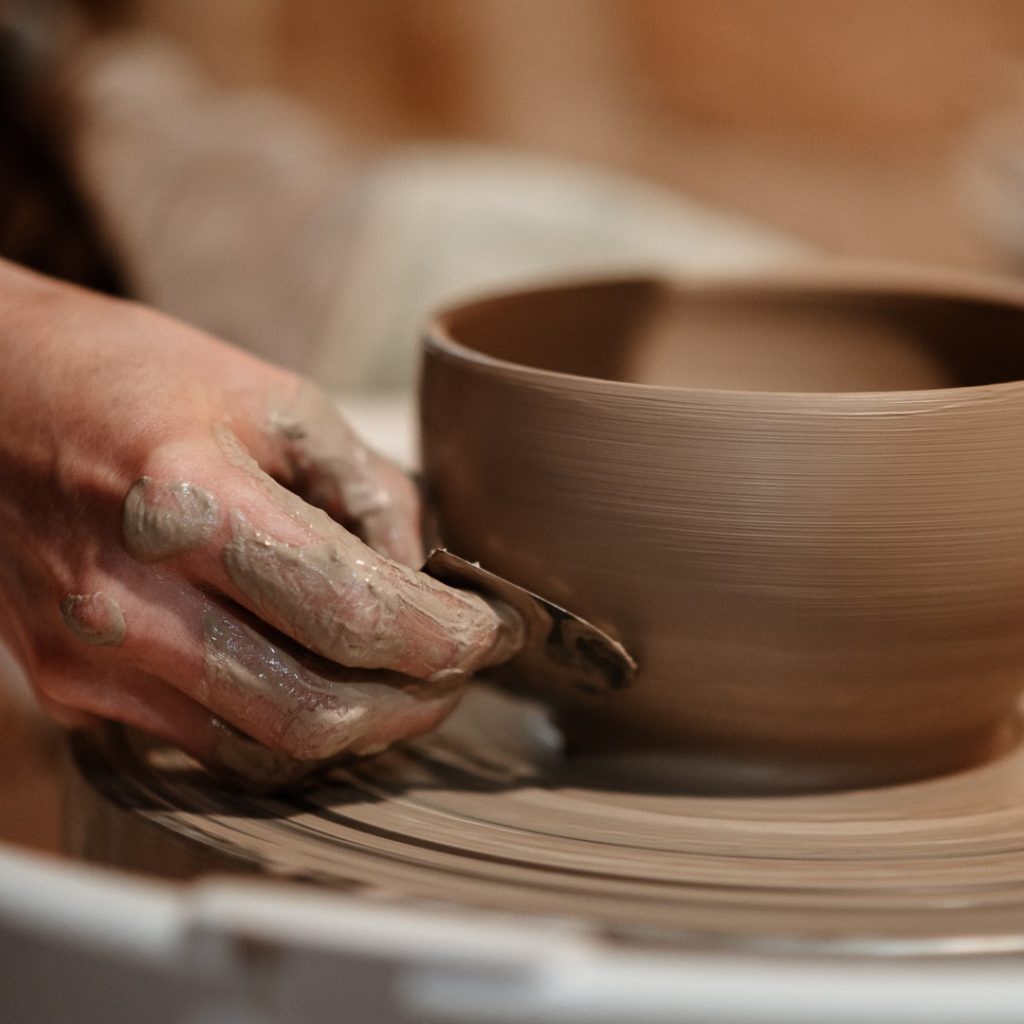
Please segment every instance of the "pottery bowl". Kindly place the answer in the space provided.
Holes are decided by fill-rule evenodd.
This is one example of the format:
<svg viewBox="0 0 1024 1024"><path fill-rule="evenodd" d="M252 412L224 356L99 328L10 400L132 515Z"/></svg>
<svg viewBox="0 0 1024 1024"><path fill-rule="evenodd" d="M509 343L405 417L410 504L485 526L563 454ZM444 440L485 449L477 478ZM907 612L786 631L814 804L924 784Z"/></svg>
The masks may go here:
<svg viewBox="0 0 1024 1024"><path fill-rule="evenodd" d="M582 696L558 711L572 750L675 755L707 772L772 790L876 785L951 770L986 758L1012 740L1024 677L1024 288L996 280L901 271L840 269L673 282L641 279L571 284L475 301L442 314L426 332L421 404L424 469L444 541L452 550L602 625L624 642L640 665L633 687L602 702Z"/></svg>

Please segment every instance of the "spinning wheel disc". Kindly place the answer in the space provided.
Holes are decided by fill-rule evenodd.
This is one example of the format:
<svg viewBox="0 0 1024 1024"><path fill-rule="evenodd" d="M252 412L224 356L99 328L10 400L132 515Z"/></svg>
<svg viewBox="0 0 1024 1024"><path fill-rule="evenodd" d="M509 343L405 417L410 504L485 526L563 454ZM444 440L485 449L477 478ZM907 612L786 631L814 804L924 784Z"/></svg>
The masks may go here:
<svg viewBox="0 0 1024 1024"><path fill-rule="evenodd" d="M1019 744L997 761L951 776L882 789L805 796L731 797L614 790L581 784L554 754L542 716L533 707L482 691L471 695L441 731L406 748L360 764L336 768L313 788L281 799L227 792L178 751L117 732L104 740L77 739L68 817L73 852L116 865L180 875L225 868L308 880L381 898L436 904L440 902L574 919L612 935L687 944L873 952L1002 952L1024 949L1024 746Z"/></svg>

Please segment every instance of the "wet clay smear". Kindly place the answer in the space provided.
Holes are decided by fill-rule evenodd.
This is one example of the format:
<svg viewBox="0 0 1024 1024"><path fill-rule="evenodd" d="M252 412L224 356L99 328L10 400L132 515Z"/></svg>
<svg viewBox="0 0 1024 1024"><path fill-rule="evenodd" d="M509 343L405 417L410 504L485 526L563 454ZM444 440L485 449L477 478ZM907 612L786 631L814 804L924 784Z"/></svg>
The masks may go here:
<svg viewBox="0 0 1024 1024"><path fill-rule="evenodd" d="M125 499L123 510L123 533L127 550L139 560L149 562L157 561L197 548L212 536L218 521L217 503L210 491L181 479L160 484L146 476L134 482Z"/></svg>
<svg viewBox="0 0 1024 1024"><path fill-rule="evenodd" d="M301 545L288 545L252 525L242 512L232 514L232 538L223 550L223 563L233 583L263 617L311 649L339 664L372 668L391 667L423 678L455 670L466 673L481 665L506 659L520 639L510 622L478 595L454 590L404 566L380 558L352 536Z"/></svg>

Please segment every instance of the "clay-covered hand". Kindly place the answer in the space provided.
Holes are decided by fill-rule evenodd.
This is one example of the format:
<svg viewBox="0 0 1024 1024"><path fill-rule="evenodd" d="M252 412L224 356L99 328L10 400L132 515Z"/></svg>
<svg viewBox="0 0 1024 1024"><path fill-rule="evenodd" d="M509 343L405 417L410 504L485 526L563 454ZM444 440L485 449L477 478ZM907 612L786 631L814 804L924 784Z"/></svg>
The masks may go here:
<svg viewBox="0 0 1024 1024"><path fill-rule="evenodd" d="M84 292L0 262L0 635L22 659L44 705L66 719L99 716L138 725L235 774L276 780L342 754L368 754L432 727L452 708L468 673L508 657L517 643L515 622L477 596L449 588L409 568L421 562L418 497L405 475L361 444L322 392L291 374L145 308Z"/></svg>

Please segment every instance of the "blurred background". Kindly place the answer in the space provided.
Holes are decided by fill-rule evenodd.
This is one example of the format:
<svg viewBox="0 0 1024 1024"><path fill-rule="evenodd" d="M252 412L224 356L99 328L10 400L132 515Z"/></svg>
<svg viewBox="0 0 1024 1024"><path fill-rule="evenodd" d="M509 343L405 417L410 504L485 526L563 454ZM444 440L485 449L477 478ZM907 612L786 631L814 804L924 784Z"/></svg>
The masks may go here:
<svg viewBox="0 0 1024 1024"><path fill-rule="evenodd" d="M421 137L507 144L638 174L841 253L979 266L995 266L1003 259L964 191L965 163L981 159L979 133L1001 112L1021 109L1024 8L1012 0L513 0L120 0L116 17L156 28L174 38L225 86L272 86L308 102L345 133L371 147Z"/></svg>

